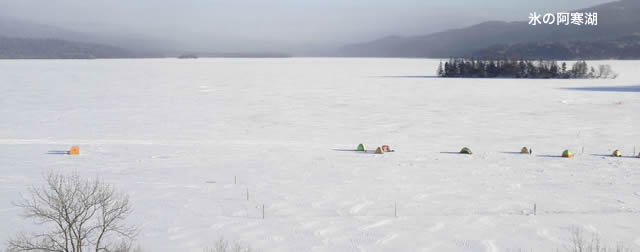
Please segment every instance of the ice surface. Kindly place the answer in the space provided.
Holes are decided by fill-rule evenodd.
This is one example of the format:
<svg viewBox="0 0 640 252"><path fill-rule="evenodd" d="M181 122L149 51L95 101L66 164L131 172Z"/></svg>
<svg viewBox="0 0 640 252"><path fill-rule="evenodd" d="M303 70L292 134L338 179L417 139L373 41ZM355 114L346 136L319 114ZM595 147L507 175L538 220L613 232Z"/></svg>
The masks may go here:
<svg viewBox="0 0 640 252"><path fill-rule="evenodd" d="M606 157L618 148L627 157L640 150L640 102L638 61L593 62L589 64L611 64L621 77L613 80L440 79L429 76L437 69L438 60L396 59L291 58L287 59L109 60L36 60L0 61L0 239L5 240L17 231L34 228L11 203L32 184L42 183L42 175L49 171L75 172L88 177L99 176L131 196L136 211L130 221L143 229L138 241L146 251L198 251L213 246L219 237L247 244L261 251L499 251L516 250L550 251L563 250L569 239L568 229L574 225L598 234L609 244L621 243L640 251L640 159ZM379 155L351 152L361 142L371 149L388 143L396 152ZM51 151L67 150L72 145L80 145L81 156L46 154ZM572 160L557 158L564 149L571 149L577 156ZM450 154L466 146L473 150L473 156ZM515 154L524 146L532 147L534 156ZM533 204L537 205L538 216L532 216ZM262 204L267 215L262 219Z"/></svg>

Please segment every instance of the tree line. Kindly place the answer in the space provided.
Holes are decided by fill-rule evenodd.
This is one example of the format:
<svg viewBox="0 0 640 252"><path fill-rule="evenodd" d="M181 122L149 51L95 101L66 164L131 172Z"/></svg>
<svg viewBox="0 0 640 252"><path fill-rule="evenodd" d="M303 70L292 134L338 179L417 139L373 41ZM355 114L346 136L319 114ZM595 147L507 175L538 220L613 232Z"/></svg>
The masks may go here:
<svg viewBox="0 0 640 252"><path fill-rule="evenodd" d="M596 68L588 66L587 61L578 61L572 64L570 69L566 61L560 64L554 60L539 60L535 61L529 60L524 60L504 59L496 60L455 58L451 58L448 62L440 63L437 70L437 75L441 77L491 78L503 77L510 78L530 78L535 79L539 78L550 79L594 78L617 78L618 75L613 71L609 65L600 65Z"/></svg>

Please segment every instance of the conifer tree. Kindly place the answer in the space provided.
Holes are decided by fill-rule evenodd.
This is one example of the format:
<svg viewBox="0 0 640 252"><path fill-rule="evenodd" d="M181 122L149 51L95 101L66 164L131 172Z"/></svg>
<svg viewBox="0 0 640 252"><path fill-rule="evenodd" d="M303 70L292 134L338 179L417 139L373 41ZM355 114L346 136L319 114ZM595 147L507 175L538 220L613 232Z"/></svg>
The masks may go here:
<svg viewBox="0 0 640 252"><path fill-rule="evenodd" d="M517 60L509 59L501 59L497 60L493 59L484 60L457 58L451 58L449 61L444 63L444 69L441 61L438 67L437 74L442 77L477 77L481 78L488 77L538 78L616 78L617 76L608 65L602 65L597 68L589 67L585 61L581 61L575 62L570 70L567 70L567 63L563 62L560 67L557 62L552 60L542 60L532 61L524 59Z"/></svg>

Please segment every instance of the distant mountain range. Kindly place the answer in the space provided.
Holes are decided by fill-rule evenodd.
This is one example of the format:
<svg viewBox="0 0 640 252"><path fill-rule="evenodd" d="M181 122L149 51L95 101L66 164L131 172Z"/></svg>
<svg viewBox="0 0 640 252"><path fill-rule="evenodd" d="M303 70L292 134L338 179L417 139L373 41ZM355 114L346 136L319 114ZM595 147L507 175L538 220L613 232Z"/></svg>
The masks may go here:
<svg viewBox="0 0 640 252"><path fill-rule="evenodd" d="M427 35L403 37L399 36L390 36L368 42L347 45L335 50L330 47L301 50L295 46L275 46L275 53L255 52L203 52L215 47L202 46L197 49L178 42L152 38L133 33L129 34L125 33L104 34L76 32L49 25L36 24L24 21L0 17L0 59L43 58L126 58L149 57L175 57L196 51L201 52L193 55L201 57L287 57L291 54L317 56L438 58L461 57L494 58L499 57L538 59L640 59L640 14L640 0L622 0L571 12L598 12L598 26L585 26L529 25L527 21L517 22L490 21L464 28L444 31ZM526 12L522 20L527 20ZM281 49L284 53L276 52Z"/></svg>
<svg viewBox="0 0 640 252"><path fill-rule="evenodd" d="M248 57L255 58L290 57L286 53L270 52L205 52L193 53L188 46L177 42L147 37L143 35L131 35L119 33L115 34L100 34L77 32L50 25L38 24L16 19L0 17L0 59L82 59L105 58L178 57L182 55L192 55L196 57L228 57L239 58Z"/></svg>
<svg viewBox="0 0 640 252"><path fill-rule="evenodd" d="M84 33L72 31L54 26L33 23L15 19L0 17L0 59L34 59L71 58L75 59L80 58L125 58L148 57L157 57L162 55L160 48L148 46L161 43L145 43L149 40L139 37L116 35L110 36Z"/></svg>
<svg viewBox="0 0 640 252"><path fill-rule="evenodd" d="M630 35L611 40L577 41L544 42L522 43L507 45L497 45L484 49L474 51L471 55L477 58L511 58L534 59L582 59L587 60L610 59L640 59L640 35Z"/></svg>
<svg viewBox="0 0 640 252"><path fill-rule="evenodd" d="M76 42L54 39L24 38L16 38L0 37L0 59L83 59L106 58L133 58L139 56L126 50L110 46L90 43Z"/></svg>
<svg viewBox="0 0 640 252"><path fill-rule="evenodd" d="M598 26L568 26L544 25L530 26L527 21L519 22L505 22L495 21L487 22L461 29L449 30L428 35L407 37L392 36L369 42L347 45L339 50L339 55L353 57L402 57L421 58L476 57L510 57L533 58L576 59L606 59L610 58L625 59L640 59L640 14L640 0L622 0L570 12L598 12Z"/></svg>

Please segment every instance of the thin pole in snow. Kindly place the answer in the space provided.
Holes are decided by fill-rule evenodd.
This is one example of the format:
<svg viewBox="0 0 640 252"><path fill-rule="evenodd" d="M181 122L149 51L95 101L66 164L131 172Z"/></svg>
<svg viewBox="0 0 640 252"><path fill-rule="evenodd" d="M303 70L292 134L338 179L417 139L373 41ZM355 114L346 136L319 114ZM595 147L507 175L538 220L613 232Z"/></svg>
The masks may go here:
<svg viewBox="0 0 640 252"><path fill-rule="evenodd" d="M234 176L234 184L237 184L237 176Z"/></svg>
<svg viewBox="0 0 640 252"><path fill-rule="evenodd" d="M397 202L394 202L394 215L397 219Z"/></svg>
<svg viewBox="0 0 640 252"><path fill-rule="evenodd" d="M265 219L265 207L263 203L262 208L262 219Z"/></svg>
<svg viewBox="0 0 640 252"><path fill-rule="evenodd" d="M249 191L247 187L246 192L246 196L248 202L249 200Z"/></svg>
<svg viewBox="0 0 640 252"><path fill-rule="evenodd" d="M537 206L534 202L533 211L534 217L537 213Z"/></svg>

